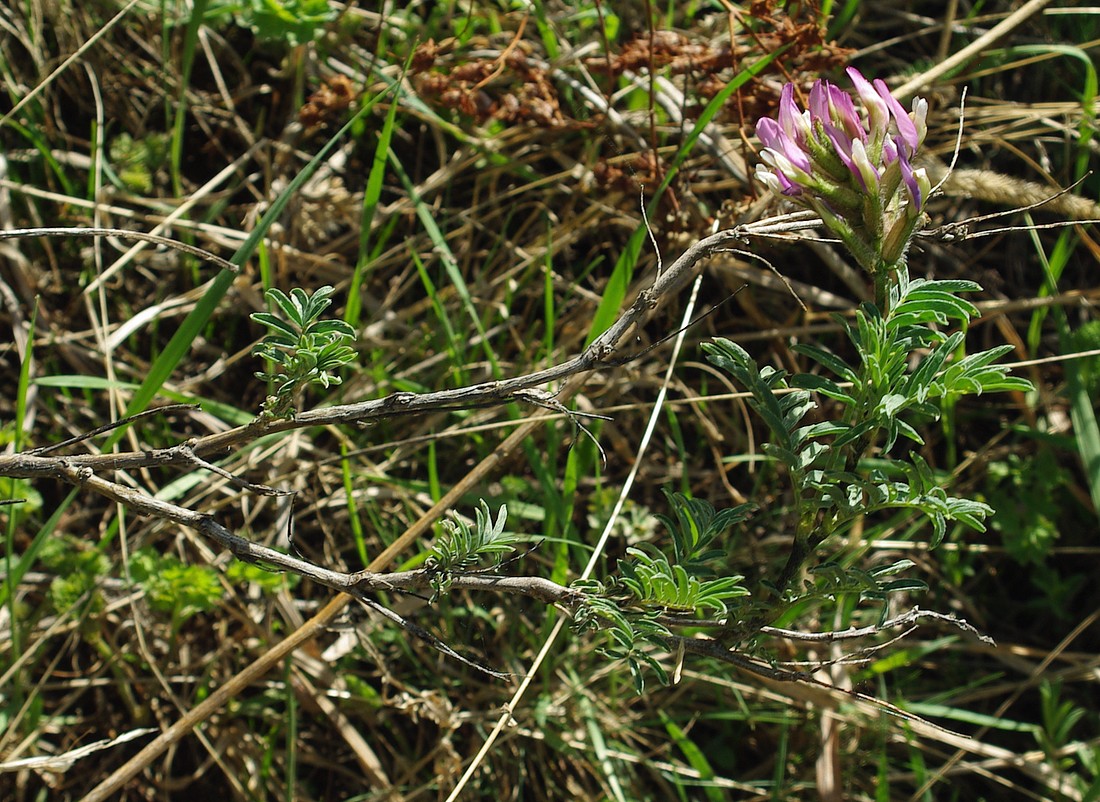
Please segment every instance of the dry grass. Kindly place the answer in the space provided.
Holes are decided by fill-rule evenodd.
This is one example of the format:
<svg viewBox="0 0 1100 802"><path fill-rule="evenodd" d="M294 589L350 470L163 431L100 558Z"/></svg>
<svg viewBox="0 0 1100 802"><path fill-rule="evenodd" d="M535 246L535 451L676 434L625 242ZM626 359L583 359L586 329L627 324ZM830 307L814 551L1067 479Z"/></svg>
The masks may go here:
<svg viewBox="0 0 1100 802"><path fill-rule="evenodd" d="M782 80L809 83L848 60L885 78L932 66L1005 12L954 24L954 40L910 2L873 3L828 42L806 6L794 18L765 1L752 36L720 10L657 25L651 41L641 6L543 7L529 17L480 3L468 18L450 4L412 4L402 11L346 6L313 45L265 44L223 15L187 39L187 9L133 5L107 30L117 4L33 3L0 10L0 111L37 91L0 129L8 173L0 185L0 228L46 225L114 226L170 236L229 257L290 180L349 117L349 102L376 94L415 50L394 132L392 164L368 231L361 231L363 193L388 104L380 104L304 186L164 387L202 402L203 412L131 428L125 450L161 447L248 421L265 397L250 350L260 334L246 314L263 308L262 289L336 285L343 305L359 265L359 367L320 404L510 377L581 351L617 260L641 223L639 192L652 195L701 109L742 66L788 43L791 49L725 104L650 217L665 264L711 229L764 213L745 177L753 163L751 123L774 108ZM951 541L929 553L910 519L873 520L847 553L911 557L934 589L915 604L959 612L1000 643L994 648L931 630L894 646L870 669L836 667L829 681L889 698L973 738L900 725L838 693L738 676L704 661L688 665L680 685L635 696L628 678L580 637L561 637L463 799L897 799L940 798L1083 799L1069 778L1098 770L1096 522L1064 392L1067 351L1049 312L1062 308L1072 330L1095 320L1097 242L1081 227L1055 292L1044 291L1041 258L1057 251L1058 231L929 245L915 271L976 279L986 287L975 347L1011 342L1017 361L1060 357L1019 368L1040 387L1035 398L981 398L927 433L926 457L968 491L993 492L988 467L1017 459L1022 507L1048 493L1060 538L1037 563L1019 562L1003 530ZM295 630L331 597L325 589L279 577L230 575L230 561L192 532L41 481L41 504L12 518L5 571L49 528L49 546L0 613L0 762L58 754L143 727L165 730ZM469 764L513 692L357 609L339 627L312 638L131 779L117 799L443 799ZM29 447L55 442L116 419L184 316L199 304L215 271L177 253L99 238L0 242L0 315L14 334L0 352L6 442ZM304 557L339 570L361 569L529 417L529 410L491 408L391 419L365 429L321 427L251 444L218 463L249 480L296 491L293 499L251 496L210 473L146 469L114 478L210 514L248 538L285 549L289 532ZM636 518L611 542L607 568L663 504L660 487L682 488L721 505L752 497L764 510L729 556L741 571L762 570L785 546L784 488L766 466L753 465L760 435L730 381L702 363L697 345L717 334L742 342L769 364L798 368L791 342L810 336L842 349L832 313L850 314L865 290L830 244L800 242L759 249L797 289L804 311L768 270L733 253L711 260L704 277L709 302L750 286L690 330L668 408L631 498ZM928 154L946 162L956 137L959 88L971 86L961 170L931 213L942 223L1031 202L1036 187L1067 186L1096 151L1084 142L1097 106L1078 103L1083 72L1071 56L1020 50L975 61L926 92L935 100ZM516 570L568 580L582 567L635 451L669 356L667 347L586 382L575 405L614 416L597 430L607 464L561 420L542 424L515 455L467 494L460 507L508 502L514 528L546 539ZM429 611L418 598L387 597L386 603L496 668L524 675L555 614L533 601L454 595ZM142 747L146 738L94 752L62 770L0 772L0 799L80 799ZM146 552L204 568L221 587L211 608L173 623L132 575ZM1034 15L999 46L1057 43L1086 47L1093 16ZM1037 746L1042 681L1061 681L1061 699L1086 713L1052 756ZM30 377L94 377L99 384L30 385L20 436L14 431L20 365L34 352ZM668 305L639 334L638 350L677 327L681 307ZM658 261L648 242L637 259L627 301L651 278ZM84 572L88 586L61 596L56 580ZM600 35L601 20L617 14L623 32L612 42ZM1034 213L1041 223L1089 209L1084 205ZM443 266L449 257L468 288L469 306ZM161 149L142 174L142 154L122 138ZM446 241L447 254L417 213L417 198ZM415 561L431 541L426 534L400 556ZM178 154L170 149L177 110L184 109ZM1059 487L1046 487L1041 471L1057 468ZM822 658L793 647L782 659ZM1097 198L1094 176L1076 194Z"/></svg>

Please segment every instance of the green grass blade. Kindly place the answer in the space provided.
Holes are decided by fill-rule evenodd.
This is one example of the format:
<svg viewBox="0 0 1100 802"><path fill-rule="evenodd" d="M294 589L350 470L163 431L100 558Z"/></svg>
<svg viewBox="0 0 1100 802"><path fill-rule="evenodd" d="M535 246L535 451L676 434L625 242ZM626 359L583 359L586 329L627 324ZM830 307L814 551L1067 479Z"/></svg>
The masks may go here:
<svg viewBox="0 0 1100 802"><path fill-rule="evenodd" d="M1079 453L1094 508L1100 513L1100 427L1096 417L1093 398L1081 378L1079 366L1072 360L1065 364L1067 383L1067 392L1071 407L1071 419Z"/></svg>
<svg viewBox="0 0 1100 802"><path fill-rule="evenodd" d="M36 533L32 539L30 544L20 557L17 563L6 566L7 573L4 581L0 586L0 606L8 603L15 596L11 592L22 580L26 572L30 570L47 538L56 531L62 517L66 513L69 506L80 492L79 488L74 488L57 507ZM13 625L13 638L18 626ZM13 554L10 549L6 557ZM13 623L19 620L13 617Z"/></svg>
<svg viewBox="0 0 1100 802"><path fill-rule="evenodd" d="M664 710L658 709L661 720L669 736L683 754L692 768L698 773L700 778L705 784L715 779L716 774L706 757L703 751L668 715ZM725 798L725 794L718 787L710 785L704 785L704 790L708 799L712 802L722 802Z"/></svg>
<svg viewBox="0 0 1100 802"><path fill-rule="evenodd" d="M284 690L286 723L284 760L285 764L284 776L287 802L292 802L297 799L298 755L298 703L296 691L297 680L294 676L294 662L293 657L287 656L284 665Z"/></svg>
<svg viewBox="0 0 1100 802"><path fill-rule="evenodd" d="M1095 413L1094 400L1090 395L1080 373L1082 365L1076 360L1068 360L1065 365L1065 371L1073 431L1078 452L1094 508L1100 513L1100 428ZM1061 233L1049 259L1039 241L1034 228L1030 233L1045 272L1044 289L1051 295L1057 292L1057 282L1078 242L1076 237L1070 230ZM1060 344L1063 352L1072 351L1070 327L1064 309L1054 305L1050 310L1058 331Z"/></svg>
<svg viewBox="0 0 1100 802"><path fill-rule="evenodd" d="M578 700L578 705L584 720L589 739L601 768L602 772L611 792L611 798L622 802L626 802L626 798L623 788L623 784L616 771L616 762L611 756L603 735L599 719L591 702L586 696L581 696ZM585 686L579 677L571 671L573 681L577 687Z"/></svg>
<svg viewBox="0 0 1100 802"><path fill-rule="evenodd" d="M341 473L348 514L348 518L356 550L364 569L370 561L366 545L365 534L354 493L354 486L351 461L347 457L347 445L341 443Z"/></svg>
<svg viewBox="0 0 1100 802"><path fill-rule="evenodd" d="M434 218L432 209L425 203L395 154L391 149L390 160L412 202L423 227L428 235L449 279L480 338L484 352L492 368L494 375L500 377L496 356L489 343L480 315L445 236Z"/></svg>
<svg viewBox="0 0 1100 802"><path fill-rule="evenodd" d="M33 346L37 320L38 308L38 298L36 297L27 331L26 352L20 366L19 376L16 391L15 428L13 435L14 450L18 451L22 449L24 441L24 423L26 415L27 394L30 386L30 373L33 362Z"/></svg>
<svg viewBox="0 0 1100 802"><path fill-rule="evenodd" d="M77 195L74 181L67 176L63 167L54 154L49 143L35 126L26 127L13 120L9 120L6 125L27 138L41 157L45 166L49 168L60 184L64 194L72 196Z"/></svg>
<svg viewBox="0 0 1100 802"><path fill-rule="evenodd" d="M456 328L450 319L445 306L439 297L438 292L423 262L415 251L410 251L410 256L416 267L426 294L441 325L447 341L447 349L451 357L451 363L455 371L455 377L459 384L466 383L464 340L456 332Z"/></svg>
<svg viewBox="0 0 1100 802"><path fill-rule="evenodd" d="M344 320L354 327L358 327L361 309L360 290L365 270L371 259L371 235L373 222L381 194L392 137L396 122L396 113L399 106L400 94L393 98L378 138L366 184L360 220L360 234L359 253L349 288Z"/></svg>
<svg viewBox="0 0 1100 802"><path fill-rule="evenodd" d="M681 144L661 185L659 192L667 187L703 132L734 92L760 73L788 49L791 45L785 45L759 59L743 69L716 95L707 103L688 135Z"/></svg>
<svg viewBox="0 0 1100 802"><path fill-rule="evenodd" d="M12 565L15 552L15 537L19 519L14 510L8 509L8 519L5 537L5 552L4 556L5 580L0 589L0 606L10 600L12 604L9 610L11 629L13 660L21 654L21 633L18 616L14 604L15 588L32 562L40 543L41 531L16 567ZM20 367L16 389L15 418L13 424L12 442L16 453L23 448L28 395L39 300L36 298L27 330L26 348ZM9 500L15 500L15 482L10 480L13 491Z"/></svg>
<svg viewBox="0 0 1100 802"><path fill-rule="evenodd" d="M992 51L991 55L996 54L1011 55L1020 54L1024 55L1058 53L1079 60L1085 69L1085 84L1081 90L1082 119L1077 131L1079 136L1074 171L1074 179L1081 179L1087 174L1091 157L1089 143L1095 132L1095 114L1092 110L1100 87L1095 66L1086 53L1075 47L1056 45L1043 45L1013 48L1003 51ZM1068 248L1068 233L1060 237L1055 253L1050 258L1048 279L1039 289L1038 297L1047 297L1055 292L1055 287L1068 260L1068 252L1061 258L1061 251ZM1050 309L1041 306L1033 312L1028 328L1027 339L1029 354L1037 354L1042 333L1042 325Z"/></svg>
<svg viewBox="0 0 1100 802"><path fill-rule="evenodd" d="M181 169L184 129L188 107L187 92L198 42L198 34L210 0L194 0L184 37L178 96L175 103L170 150L170 167L173 190L177 197L183 196Z"/></svg>

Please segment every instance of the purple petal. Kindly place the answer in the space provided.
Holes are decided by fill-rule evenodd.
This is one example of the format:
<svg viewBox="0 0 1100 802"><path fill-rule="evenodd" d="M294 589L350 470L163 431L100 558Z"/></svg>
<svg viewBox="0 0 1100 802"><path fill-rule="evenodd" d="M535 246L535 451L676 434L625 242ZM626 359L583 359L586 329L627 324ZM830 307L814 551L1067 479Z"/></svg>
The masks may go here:
<svg viewBox="0 0 1100 802"><path fill-rule="evenodd" d="M916 176L907 158L903 154L899 160L903 181L914 204L915 208L919 210L922 206L923 200L921 190Z"/></svg>
<svg viewBox="0 0 1100 802"><path fill-rule="evenodd" d="M852 82L868 114L871 137L872 141L879 141L885 136L889 120L889 108L872 86L857 69L850 67L845 70Z"/></svg>
<svg viewBox="0 0 1100 802"><path fill-rule="evenodd" d="M912 155L919 146L920 142L916 127L906 111L890 92L886 84L880 79L875 79L874 86L879 95L889 108L891 115L903 142L906 147L906 155Z"/></svg>
<svg viewBox="0 0 1100 802"><path fill-rule="evenodd" d="M820 90L815 93L811 92L811 116L826 123L830 123L843 130L851 138L864 136L863 127L850 96L838 87L825 81L820 81Z"/></svg>
<svg viewBox="0 0 1100 802"><path fill-rule="evenodd" d="M835 122L842 126L852 139L866 140L866 132L851 97L837 87L833 87L834 91L831 97Z"/></svg>
<svg viewBox="0 0 1100 802"><path fill-rule="evenodd" d="M798 185L790 181L781 173L777 173L776 176L782 186L782 194L789 196L798 196L802 194L802 188Z"/></svg>
<svg viewBox="0 0 1100 802"><path fill-rule="evenodd" d="M811 120L815 119L825 121L829 121L831 117L828 97L830 84L824 80L818 80L813 85L809 94L808 107L811 114Z"/></svg>
<svg viewBox="0 0 1100 802"><path fill-rule="evenodd" d="M833 150L848 169L855 172L851 157L853 141L846 133L831 123L826 122L822 124L825 132L833 146Z"/></svg>
<svg viewBox="0 0 1100 802"><path fill-rule="evenodd" d="M806 138L809 134L809 122L800 111L794 99L794 87L793 83L786 83L782 89L779 107L778 123L787 137L800 146L804 145Z"/></svg>
<svg viewBox="0 0 1100 802"><path fill-rule="evenodd" d="M810 161L808 156L797 143L788 136L775 121L770 118L762 118L757 122L756 131L758 137L766 149L782 154L804 172L809 173L811 169Z"/></svg>
<svg viewBox="0 0 1100 802"><path fill-rule="evenodd" d="M920 191L921 200L919 204L915 204L908 209L909 213L919 213L923 207L923 204L928 201L931 195L932 188L930 179L925 168L918 168L913 171L915 180Z"/></svg>
<svg viewBox="0 0 1100 802"><path fill-rule="evenodd" d="M888 138L883 142L882 151L882 162L884 166L888 166L899 158L899 150L894 139Z"/></svg>
<svg viewBox="0 0 1100 802"><path fill-rule="evenodd" d="M781 129L776 121L767 117L758 120L755 131L757 136L765 147L776 149L780 148Z"/></svg>
<svg viewBox="0 0 1100 802"><path fill-rule="evenodd" d="M865 131L850 96L838 87L826 81L817 81L811 91L809 101L809 108L812 120L819 120L825 123L830 123L844 130L849 138L865 138Z"/></svg>
<svg viewBox="0 0 1100 802"><path fill-rule="evenodd" d="M778 174L782 174L793 182L804 183L811 180L810 171L788 157L783 152L769 148L761 151L760 155L763 161L771 167ZM807 158L806 165L810 164Z"/></svg>
<svg viewBox="0 0 1100 802"><path fill-rule="evenodd" d="M792 142L788 142L788 147L783 152L786 157L796 166L804 172L808 174L812 172L812 167L809 155L804 151Z"/></svg>

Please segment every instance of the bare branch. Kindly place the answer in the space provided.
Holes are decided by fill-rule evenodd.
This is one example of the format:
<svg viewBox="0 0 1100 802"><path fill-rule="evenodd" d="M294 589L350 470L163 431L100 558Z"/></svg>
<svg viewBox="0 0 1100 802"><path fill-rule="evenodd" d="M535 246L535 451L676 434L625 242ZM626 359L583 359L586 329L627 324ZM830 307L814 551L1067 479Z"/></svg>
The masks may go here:
<svg viewBox="0 0 1100 802"><path fill-rule="evenodd" d="M40 456L87 440L120 427L154 415L165 415L184 410L197 410L201 408L196 404L172 404L144 410L143 412L114 421L60 442L28 450L26 454Z"/></svg>
<svg viewBox="0 0 1100 802"><path fill-rule="evenodd" d="M947 614L914 608L896 617L875 625L832 632L809 633L766 626L760 630L764 633L779 637L795 640L815 642L830 642L862 638L887 630L919 623L920 619L933 619L947 623L973 635L983 641L992 644L994 640L982 634L966 621L957 617L953 614Z"/></svg>
<svg viewBox="0 0 1100 802"><path fill-rule="evenodd" d="M240 267L204 249L169 238L137 231L113 228L75 227L41 227L26 229L0 230L0 240L42 237L112 237L123 240L142 241L179 251L211 263L223 269L236 273L240 273Z"/></svg>
<svg viewBox="0 0 1100 802"><path fill-rule="evenodd" d="M85 488L128 507L133 512L171 521L192 528L221 545L241 561L275 570L293 573L335 590L367 601L373 593L388 591L410 592L428 589L434 574L429 569L384 573L366 570L348 573L330 570L305 560L256 543L233 533L208 514L194 511L154 497L96 475L90 468L70 465L65 459L55 459L56 477ZM448 575L450 588L511 593L570 608L583 597L579 592L539 577L499 576L475 572L455 572Z"/></svg>
<svg viewBox="0 0 1100 802"><path fill-rule="evenodd" d="M429 393L397 392L380 399L305 410L291 419L257 419L246 425L191 440L184 444L168 448L124 453L75 455L64 458L68 465L96 470L129 470L148 467L193 464L195 458L215 455L265 435L321 425L356 424L372 420L451 409L501 405L509 402L530 400L521 391L555 384L575 375L613 365L618 345L625 335L694 276L701 262L733 242L782 230L793 230L792 226L809 227L813 223L803 215L788 215L782 217L716 233L697 242L658 276L651 287L642 290L633 304L579 355L555 366L518 377ZM54 459L38 456L33 452L0 456L0 475L23 478L50 476L60 478Z"/></svg>
<svg viewBox="0 0 1100 802"><path fill-rule="evenodd" d="M829 695L822 694L822 701L836 703L830 697L834 694L840 694L868 704L877 710L898 719L921 724L960 737L965 737L887 702L866 694L828 684L805 672L797 672L776 667L762 661L728 649L715 641L690 638L676 637L676 644L682 644L686 652L714 658L734 666L763 679L784 683L793 683L820 688Z"/></svg>

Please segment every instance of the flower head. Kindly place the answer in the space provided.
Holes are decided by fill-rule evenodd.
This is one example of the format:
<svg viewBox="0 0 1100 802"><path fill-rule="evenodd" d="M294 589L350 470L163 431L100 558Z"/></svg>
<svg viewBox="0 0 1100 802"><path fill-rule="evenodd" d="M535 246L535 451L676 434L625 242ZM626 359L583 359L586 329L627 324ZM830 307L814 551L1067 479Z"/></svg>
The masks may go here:
<svg viewBox="0 0 1100 802"><path fill-rule="evenodd" d="M755 130L764 147L755 175L761 182L798 203L818 211L825 223L843 240L866 268L874 272L893 265L902 259L930 191L930 183L923 168L915 168L912 162L926 136L927 101L917 98L908 113L882 80L868 81L857 69L847 68L863 113L850 95L828 81L818 80L811 89L806 109L800 109L795 100L793 83L783 86L777 118L761 118Z"/></svg>

